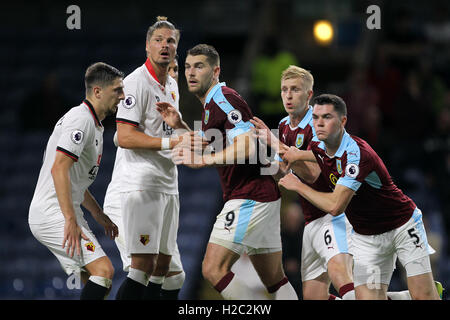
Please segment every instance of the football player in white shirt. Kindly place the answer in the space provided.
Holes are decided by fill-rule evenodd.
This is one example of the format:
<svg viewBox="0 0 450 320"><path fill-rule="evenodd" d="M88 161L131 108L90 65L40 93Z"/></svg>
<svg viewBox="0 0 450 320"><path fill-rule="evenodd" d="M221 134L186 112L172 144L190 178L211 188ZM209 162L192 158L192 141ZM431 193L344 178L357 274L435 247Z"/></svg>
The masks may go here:
<svg viewBox="0 0 450 320"><path fill-rule="evenodd" d="M116 119L118 144L123 150L124 163L126 167L121 178L121 203L125 240L127 255L131 255L131 264L127 277L120 287L117 299L159 299L159 292L148 280L156 269L159 274L167 274L172 255L175 253L178 224L179 205L177 168L171 159L171 149L185 138L173 135L175 129L191 130L183 121L178 111L179 96L177 82L168 75L169 64L175 57L180 34L173 24L167 21L167 17L158 17L158 21L148 29L146 43L147 61L125 78L125 99L119 105ZM158 107L159 102L169 103L176 108L169 118L163 118Z"/></svg>
<svg viewBox="0 0 450 320"><path fill-rule="evenodd" d="M81 299L104 299L110 290L114 271L113 267L85 220L80 205L86 208L97 222L105 228L105 232L112 239L117 236L118 229L104 213L88 189L96 177L102 156L103 144L103 128L101 121L108 115L115 113L117 104L124 99L123 82L123 73L109 65L100 62L92 65L88 68L85 75L86 99L78 106L71 109L58 121L48 142L34 195L29 209L29 224L33 235L55 255L68 275L75 271L79 275L85 285L81 293Z"/></svg>
<svg viewBox="0 0 450 320"><path fill-rule="evenodd" d="M115 241L121 257L124 271L128 272L131 262L130 256L127 254L123 229L120 195L122 171L126 170L123 164L123 157L124 149L118 148L117 150L113 173L111 181L108 186L104 202L104 211L117 226L119 230L119 234ZM165 270L155 270L149 280L149 284L152 283L155 293L160 289L160 296L162 300L177 300L180 291L185 279L185 275L181 261L180 254L177 246L171 260L168 273L164 274ZM176 58L169 64L169 75L178 82L178 63ZM117 132L114 136L114 144L118 147ZM116 294L120 297L121 291Z"/></svg>

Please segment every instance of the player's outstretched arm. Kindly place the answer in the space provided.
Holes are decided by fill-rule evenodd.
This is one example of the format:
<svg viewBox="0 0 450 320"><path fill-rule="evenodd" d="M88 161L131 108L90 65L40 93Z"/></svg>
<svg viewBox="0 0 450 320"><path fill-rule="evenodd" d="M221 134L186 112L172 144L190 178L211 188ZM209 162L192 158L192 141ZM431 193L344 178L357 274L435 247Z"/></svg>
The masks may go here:
<svg viewBox="0 0 450 320"><path fill-rule="evenodd" d="M287 189L298 193L319 209L334 216L338 215L344 212L351 200L355 192L351 189L339 184L335 188L333 192L321 192L317 191L300 181L294 174L290 173L284 177L279 181L279 185Z"/></svg>
<svg viewBox="0 0 450 320"><path fill-rule="evenodd" d="M155 150L172 149L175 145L179 143L179 137L170 138L166 138L152 137L139 130L138 128L130 124L124 123L117 123L117 137L118 143L121 148L128 149L148 149ZM164 141L168 142L164 145ZM170 140L163 140L168 139Z"/></svg>
<svg viewBox="0 0 450 320"><path fill-rule="evenodd" d="M280 155L282 158L287 164L288 168L290 168L296 161L300 161L317 162L316 158L311 150L300 150L295 147L292 146L288 148L284 148L279 151Z"/></svg>
<svg viewBox="0 0 450 320"><path fill-rule="evenodd" d="M224 149L213 154L207 154L203 156L203 161L206 165L211 166L220 166L234 164L245 163L245 160L252 158L256 155L256 144L255 139L251 131L244 133L237 136L233 139L233 144L229 145Z"/></svg>
<svg viewBox="0 0 450 320"><path fill-rule="evenodd" d="M53 180L57 197L61 211L65 218L64 235L62 246L63 250L65 247L67 254L73 257L75 250L78 256L81 253L80 237L86 240L90 240L81 230L77 223L72 197L71 184L69 171L75 161L61 152L56 152L55 160L51 170Z"/></svg>
<svg viewBox="0 0 450 320"><path fill-rule="evenodd" d="M99 204L89 190L85 190L84 199L82 203L83 207L84 207L90 212L92 216L96 221L98 223L105 228L105 234L112 240L118 236L118 228L103 211Z"/></svg>
<svg viewBox="0 0 450 320"><path fill-rule="evenodd" d="M306 182L310 184L314 183L317 179L319 176L321 172L321 170L318 164L316 163L305 161L296 161L291 165L291 169L301 178Z"/></svg>

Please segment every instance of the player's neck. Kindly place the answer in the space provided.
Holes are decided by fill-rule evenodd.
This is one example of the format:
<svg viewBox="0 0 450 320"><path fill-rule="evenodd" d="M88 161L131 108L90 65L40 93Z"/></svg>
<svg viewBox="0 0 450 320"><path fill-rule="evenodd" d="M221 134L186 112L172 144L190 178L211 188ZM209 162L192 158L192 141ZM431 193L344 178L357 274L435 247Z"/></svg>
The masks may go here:
<svg viewBox="0 0 450 320"><path fill-rule="evenodd" d="M290 122L291 127L296 128L298 125L302 120L306 114L308 110L307 106L305 106L300 112L296 113L291 113L289 114Z"/></svg>
<svg viewBox="0 0 450 320"><path fill-rule="evenodd" d="M162 86L166 86L165 85L168 75L169 64L160 64L154 63L150 58L149 60L157 79Z"/></svg>
<svg viewBox="0 0 450 320"><path fill-rule="evenodd" d="M104 109L100 104L99 101L89 96L86 97L86 98L92 106L98 119L100 122L103 121L106 116Z"/></svg>
<svg viewBox="0 0 450 320"><path fill-rule="evenodd" d="M325 146L326 154L331 157L333 157L338 150L341 144L344 132L342 129L342 132L341 132L334 137L332 139L331 137L325 141L324 140Z"/></svg>
<svg viewBox="0 0 450 320"><path fill-rule="evenodd" d="M208 90L203 94L198 94L197 97L199 99L203 106L205 105L206 98L211 90L218 84L218 79L217 81L213 81Z"/></svg>

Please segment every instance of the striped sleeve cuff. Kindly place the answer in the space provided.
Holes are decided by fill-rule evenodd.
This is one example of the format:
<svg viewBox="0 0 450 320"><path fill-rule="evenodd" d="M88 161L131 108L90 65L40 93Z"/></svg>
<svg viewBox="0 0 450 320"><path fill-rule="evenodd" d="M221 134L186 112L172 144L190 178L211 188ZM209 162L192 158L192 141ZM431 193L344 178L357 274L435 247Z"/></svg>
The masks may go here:
<svg viewBox="0 0 450 320"><path fill-rule="evenodd" d="M116 122L119 123L123 123L131 125L137 127L139 126L139 123L137 122L122 118L116 118Z"/></svg>
<svg viewBox="0 0 450 320"><path fill-rule="evenodd" d="M77 156L69 151L63 148L58 146L56 150L66 155L71 158L76 162L78 161L78 156Z"/></svg>

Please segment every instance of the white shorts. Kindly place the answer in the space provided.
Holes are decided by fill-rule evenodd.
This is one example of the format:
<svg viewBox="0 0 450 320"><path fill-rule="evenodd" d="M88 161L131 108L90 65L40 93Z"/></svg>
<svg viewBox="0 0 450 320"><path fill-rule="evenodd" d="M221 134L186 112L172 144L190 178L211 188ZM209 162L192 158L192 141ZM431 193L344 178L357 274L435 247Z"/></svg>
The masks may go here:
<svg viewBox="0 0 450 320"><path fill-rule="evenodd" d="M66 252L67 246L63 250L62 245L64 237L64 229L65 221L64 219L47 223L37 224L30 224L30 229L35 238L50 250L56 257L60 263L64 271L69 275L73 273L78 273L86 271L83 267L93 261L106 255L100 245L95 236L82 216L77 214L77 222L82 231L89 239L89 241L80 238L81 255L78 256L75 249L72 259ZM63 217L62 212L60 217Z"/></svg>
<svg viewBox="0 0 450 320"><path fill-rule="evenodd" d="M271 202L258 202L253 200L241 199L234 199L226 202L222 210L217 217L210 237L209 242L221 245L239 254L246 253L250 255L277 252L282 250L280 230L280 213L281 199Z"/></svg>
<svg viewBox="0 0 450 320"><path fill-rule="evenodd" d="M122 215L119 207L105 206L104 209L105 214L109 216L109 217L116 225L118 227L119 233L118 237L115 238L115 242L117 247L119 251L123 266L124 271L128 272L131 265L131 260L130 255L127 254L126 246L125 242L123 222ZM172 256L171 262L169 268L169 272L183 271L180 254L178 249L178 245L176 244L174 253Z"/></svg>
<svg viewBox="0 0 450 320"><path fill-rule="evenodd" d="M334 216L328 214L309 223L304 228L302 244L301 265L301 271L302 281L312 280L316 278L327 271L328 261L335 256L342 253L348 254L352 227L344 213Z"/></svg>
<svg viewBox="0 0 450 320"><path fill-rule="evenodd" d="M168 255L173 255L175 251L179 217L179 199L178 195L174 195L149 191L133 191L121 193L121 204L123 216L123 221L126 250L127 255L136 254L155 254L162 253Z"/></svg>
<svg viewBox="0 0 450 320"><path fill-rule="evenodd" d="M429 255L435 252L428 244L426 233L422 221L422 213L417 207L413 213L412 217L403 225L393 230L377 235L361 235L353 231L350 251L352 252L354 260L354 281L355 287L361 285L375 285L380 283L389 285L395 266L397 256L406 270L408 277L427 273L432 271L429 262Z"/></svg>

